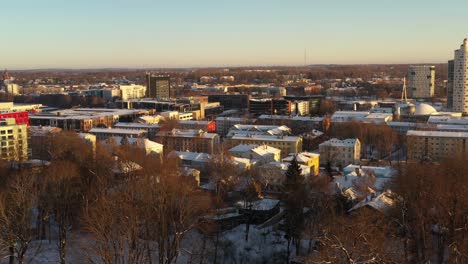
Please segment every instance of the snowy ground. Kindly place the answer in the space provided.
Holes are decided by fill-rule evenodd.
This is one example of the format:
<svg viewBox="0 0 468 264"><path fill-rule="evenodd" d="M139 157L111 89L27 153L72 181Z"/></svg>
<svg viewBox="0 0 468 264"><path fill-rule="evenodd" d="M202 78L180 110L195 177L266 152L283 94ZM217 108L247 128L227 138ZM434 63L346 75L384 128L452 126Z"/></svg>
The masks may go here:
<svg viewBox="0 0 468 264"><path fill-rule="evenodd" d="M262 229L257 229L255 225L250 226L249 237L246 242L246 225L240 225L233 229L226 231L218 236L217 263L235 264L248 263L285 263L287 242L284 238L284 233L271 227ZM183 241L177 263L183 264L190 263L213 263L215 256L215 252L216 236L206 238L196 231L189 233ZM54 264L59 262L59 257L57 247L57 241L42 240L33 242L27 254L26 263L35 264ZM67 263L76 264L89 263L90 246L93 242L89 236L81 233L76 233L71 235L67 259ZM0 264L8 263L8 257L1 256ZM291 256L293 256L294 251L291 247Z"/></svg>

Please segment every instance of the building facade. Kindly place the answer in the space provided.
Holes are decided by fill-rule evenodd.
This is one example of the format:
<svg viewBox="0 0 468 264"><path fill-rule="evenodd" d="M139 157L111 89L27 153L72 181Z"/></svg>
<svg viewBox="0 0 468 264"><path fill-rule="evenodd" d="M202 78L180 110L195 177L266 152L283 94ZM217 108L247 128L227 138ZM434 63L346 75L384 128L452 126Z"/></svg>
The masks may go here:
<svg viewBox="0 0 468 264"><path fill-rule="evenodd" d="M427 131L411 130L407 132L408 160L418 161L425 160L438 161L445 158L451 158L457 156L464 156L468 155L468 132L456 132L434 131Z"/></svg>
<svg viewBox="0 0 468 264"><path fill-rule="evenodd" d="M119 88L122 100L136 99L143 98L146 96L146 87L145 87L141 85L137 85L131 84L133 85L119 85Z"/></svg>
<svg viewBox="0 0 468 264"><path fill-rule="evenodd" d="M408 70L408 86L407 84L409 96L411 98L429 98L434 96L435 82L435 66L419 65L415 66L410 66Z"/></svg>
<svg viewBox="0 0 468 264"><path fill-rule="evenodd" d="M453 108L453 98L454 78L454 60L449 60L448 63L448 70L447 89L447 108L448 110L452 110Z"/></svg>
<svg viewBox="0 0 468 264"><path fill-rule="evenodd" d="M320 159L320 163L324 165L330 164L334 166L340 166L342 169L350 164L359 164L360 160L361 144L359 139L347 139L341 140L334 138L319 144Z"/></svg>
<svg viewBox="0 0 468 264"><path fill-rule="evenodd" d="M166 75L156 75L148 73L147 72L146 79L147 86L146 89L146 97L160 99L166 99L171 97L171 85L170 76Z"/></svg>
<svg viewBox="0 0 468 264"><path fill-rule="evenodd" d="M12 161L24 161L28 159L28 139L27 124L17 124L14 118L5 118L0 120L0 159Z"/></svg>
<svg viewBox="0 0 468 264"><path fill-rule="evenodd" d="M156 142L163 144L165 149L164 151L168 153L172 151L186 151L195 152L208 153L212 154L216 152L216 147L218 147L220 142L219 136L214 133L207 133L201 130L188 130L174 129L171 131L161 131L157 134L156 138Z"/></svg>
<svg viewBox="0 0 468 264"><path fill-rule="evenodd" d="M453 95L453 111L458 112L468 112L468 39L464 39L464 41L459 50L455 50L454 65Z"/></svg>

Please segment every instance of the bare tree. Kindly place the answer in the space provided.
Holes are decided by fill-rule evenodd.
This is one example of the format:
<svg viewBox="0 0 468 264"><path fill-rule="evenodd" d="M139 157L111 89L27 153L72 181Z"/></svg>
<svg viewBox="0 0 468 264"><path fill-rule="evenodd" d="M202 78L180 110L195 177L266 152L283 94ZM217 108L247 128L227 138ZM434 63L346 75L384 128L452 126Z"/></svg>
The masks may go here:
<svg viewBox="0 0 468 264"><path fill-rule="evenodd" d="M37 194L34 177L28 171L24 171L15 174L9 182L5 191L0 192L0 246L8 248L10 256L10 263L14 263L15 256L20 264L24 263L24 257L29 247L30 243L36 235L32 228L33 209L35 209Z"/></svg>

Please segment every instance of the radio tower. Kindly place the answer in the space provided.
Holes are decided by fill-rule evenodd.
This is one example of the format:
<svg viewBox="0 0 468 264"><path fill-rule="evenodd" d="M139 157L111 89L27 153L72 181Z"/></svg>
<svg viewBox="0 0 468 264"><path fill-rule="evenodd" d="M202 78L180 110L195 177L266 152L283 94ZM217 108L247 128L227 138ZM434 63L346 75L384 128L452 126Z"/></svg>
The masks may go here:
<svg viewBox="0 0 468 264"><path fill-rule="evenodd" d="M403 85L401 99L402 101L407 102L408 98L407 100L407 92L406 81L406 77L404 77L403 80Z"/></svg>

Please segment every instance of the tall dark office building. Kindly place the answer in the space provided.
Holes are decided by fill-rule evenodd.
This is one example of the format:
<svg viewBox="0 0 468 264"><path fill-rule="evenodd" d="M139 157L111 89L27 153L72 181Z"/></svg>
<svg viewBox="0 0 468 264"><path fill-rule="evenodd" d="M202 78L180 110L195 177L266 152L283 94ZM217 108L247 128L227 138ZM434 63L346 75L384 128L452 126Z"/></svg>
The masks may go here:
<svg viewBox="0 0 468 264"><path fill-rule="evenodd" d="M454 78L454 68L455 68L454 64L454 60L449 60L448 63L448 71L447 90L447 110L448 108L451 112L452 111L453 105L453 98Z"/></svg>
<svg viewBox="0 0 468 264"><path fill-rule="evenodd" d="M160 99L166 98L170 98L171 97L170 76L166 75L156 75L149 73L146 74L147 88L146 93L146 97Z"/></svg>

